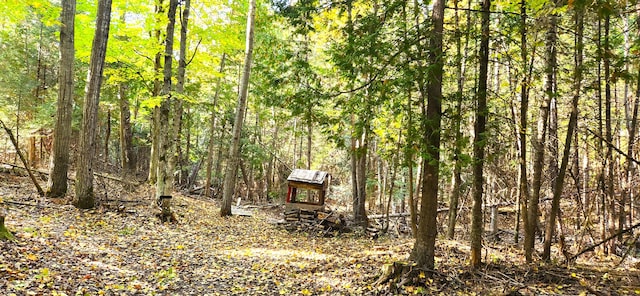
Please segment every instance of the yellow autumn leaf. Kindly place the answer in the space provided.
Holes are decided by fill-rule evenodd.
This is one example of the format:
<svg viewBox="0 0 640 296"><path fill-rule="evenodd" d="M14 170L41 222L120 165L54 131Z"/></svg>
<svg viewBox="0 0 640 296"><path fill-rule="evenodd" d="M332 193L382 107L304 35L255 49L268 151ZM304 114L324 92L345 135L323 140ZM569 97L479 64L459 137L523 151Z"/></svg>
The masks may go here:
<svg viewBox="0 0 640 296"><path fill-rule="evenodd" d="M26 257L27 259L32 261L36 261L38 260L38 256L34 254L27 254Z"/></svg>
<svg viewBox="0 0 640 296"><path fill-rule="evenodd" d="M307 296L312 295L312 292L309 290L305 288L301 290L301 294Z"/></svg>

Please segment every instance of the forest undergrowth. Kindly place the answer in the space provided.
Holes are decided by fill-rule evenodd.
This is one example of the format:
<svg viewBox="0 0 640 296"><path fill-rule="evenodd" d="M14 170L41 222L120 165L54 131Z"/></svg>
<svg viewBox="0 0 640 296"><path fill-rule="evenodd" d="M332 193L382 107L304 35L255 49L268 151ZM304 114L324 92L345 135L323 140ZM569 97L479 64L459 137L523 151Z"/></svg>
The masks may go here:
<svg viewBox="0 0 640 296"><path fill-rule="evenodd" d="M118 184L103 180L104 186L96 192L101 205L94 210L78 210L65 199L48 199L39 197L27 178L0 172L0 205L7 209L6 225L15 235L14 241L0 241L0 289L3 295L403 295L424 294L457 295L619 295L640 294L640 273L630 258L616 267L621 258L614 256L602 256L595 252L581 256L576 263L566 266L551 264L525 265L519 248L504 242L486 242L485 266L472 272L467 263L469 250L467 242L439 239L437 245L436 271L418 271L416 278L399 286L394 283L377 284L377 280L390 264L406 260L413 244L411 237L401 238L386 236L374 239L356 232L327 237L305 232L288 232L271 221L279 219L280 211L252 208L252 216L220 217L217 201L195 196L177 195L172 205L179 222L175 224L162 223L153 215L156 211L150 189L140 186L135 192L127 192Z"/></svg>

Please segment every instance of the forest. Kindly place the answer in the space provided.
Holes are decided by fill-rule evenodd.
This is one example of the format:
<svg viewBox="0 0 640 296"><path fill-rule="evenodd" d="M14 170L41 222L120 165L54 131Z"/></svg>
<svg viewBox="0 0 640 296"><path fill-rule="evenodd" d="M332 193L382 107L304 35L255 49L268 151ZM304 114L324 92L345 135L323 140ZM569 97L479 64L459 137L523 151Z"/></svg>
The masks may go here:
<svg viewBox="0 0 640 296"><path fill-rule="evenodd" d="M121 0L0 0L0 5L0 135L0 295L312 295L640 295L640 226L638 116L640 105L640 1L599 0L346 0L129 1ZM318 201L315 184L294 188L306 173L322 174ZM315 201L297 203L295 195Z"/></svg>

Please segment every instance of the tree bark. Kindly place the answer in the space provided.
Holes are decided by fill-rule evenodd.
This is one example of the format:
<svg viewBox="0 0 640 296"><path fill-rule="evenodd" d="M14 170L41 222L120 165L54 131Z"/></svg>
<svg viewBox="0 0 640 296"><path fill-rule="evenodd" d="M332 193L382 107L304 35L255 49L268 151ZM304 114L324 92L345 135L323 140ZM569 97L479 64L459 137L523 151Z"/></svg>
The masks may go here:
<svg viewBox="0 0 640 296"><path fill-rule="evenodd" d="M136 172L136 161L133 148L133 136L131 127L130 110L130 103L127 95L128 87L126 83L123 82L119 84L118 95L120 111L120 124L119 133L121 153L121 164L123 172L123 178L126 178L134 176Z"/></svg>
<svg viewBox="0 0 640 296"><path fill-rule="evenodd" d="M427 69L426 86L428 100L426 110L422 120L423 132L422 144L425 156L423 160L424 174L423 178L420 217L417 236L410 257L420 267L434 269L435 242L437 234L437 226L436 222L438 202L438 198L440 142L442 84L444 60L443 55L443 31L445 0L434 0L433 5L432 18L433 30L429 37L429 65Z"/></svg>
<svg viewBox="0 0 640 296"><path fill-rule="evenodd" d="M109 161L109 144L111 133L111 110L107 108L107 116L105 124L105 137L103 151L104 155L103 156L103 162L107 165Z"/></svg>
<svg viewBox="0 0 640 296"><path fill-rule="evenodd" d="M534 143L535 152L533 162L533 191L528 203L527 214L527 218L528 222L525 231L525 257L527 262L532 262L532 257L535 246L535 236L538 223L539 202L542 183L542 172L544 168L544 154L548 124L549 113L551 101L555 94L556 47L555 49L556 38L555 17L549 16L549 29L546 35L546 61L545 70L546 74L545 89L545 96L541 102L540 111L537 124L536 139Z"/></svg>
<svg viewBox="0 0 640 296"><path fill-rule="evenodd" d="M221 208L221 216L228 216L232 215L231 208L232 201L235 190L235 186L240 154L240 142L247 100L250 75L253 52L254 40L255 17L256 11L256 0L251 0L249 6L246 35L246 47L243 73L241 80L237 106L233 129L232 141L229 152L229 161L226 169L223 193L223 200Z"/></svg>
<svg viewBox="0 0 640 296"><path fill-rule="evenodd" d="M175 19L178 2L178 0L169 0L168 21L166 29L163 76L163 84L161 92L163 99L159 109L158 120L158 148L157 155L158 157L156 179L156 199L158 203L162 200L161 207L164 215L169 215L171 212L170 198L161 198L164 196L168 196L172 194L172 187L170 183L173 179L169 174L173 173L168 170L168 164L171 157L171 144L172 140L168 134L171 132L169 124L171 108L172 90L172 71Z"/></svg>
<svg viewBox="0 0 640 296"><path fill-rule="evenodd" d="M153 108L151 120L151 146L149 166L149 173L148 180L150 184L156 184L157 180L158 164L159 136L159 132L158 130L160 123L159 114L160 116L160 105ZM154 97L160 96L162 88L162 82L159 77L161 77L162 61L162 54L159 50L155 55L154 60L154 73L156 73L153 84L152 95ZM155 7L156 23L157 28L154 33L157 42L161 43L161 35L160 24L164 11L163 4L163 0L158 0Z"/></svg>
<svg viewBox="0 0 640 296"><path fill-rule="evenodd" d="M572 101L570 118L564 146L562 159L553 190L553 195L552 206L549 213L545 230L545 236L542 259L549 262L551 258L551 242L555 232L556 219L559 215L560 201L564 185L564 180L569 161L569 157L571 150L571 143L573 139L573 134L577 126L578 114L578 104L581 93L583 49L584 48L583 39L583 10L582 5L577 4L575 8L576 44L575 55L574 84L573 88L574 94ZM552 16L552 25L555 25L557 14Z"/></svg>
<svg viewBox="0 0 640 296"><path fill-rule="evenodd" d="M527 204L530 199L527 168L527 136L529 97L528 55L527 44L527 15L526 0L521 0L521 18L520 23L521 37L522 81L521 79L520 108L519 145L519 191L520 211L526 234L528 227ZM519 238L519 227L516 227L515 241L517 242ZM517 225L521 219L518 219Z"/></svg>
<svg viewBox="0 0 640 296"><path fill-rule="evenodd" d="M218 76L216 84L216 90L214 94L212 105L211 118L211 125L210 136L208 144L208 151L206 163L206 171L205 192L205 196L210 197L211 195L211 184L213 165L213 159L215 143L215 135L217 127L217 108L222 79ZM225 61L226 59L226 55L227 54L223 53L220 63L220 67L218 73L221 74L224 72ZM217 179L220 176L216 176Z"/></svg>
<svg viewBox="0 0 640 296"><path fill-rule="evenodd" d="M96 127L98 119L98 110L105 58L108 38L111 13L111 0L99 0L98 7L95 36L93 41L87 83L87 90L83 110L82 129L80 137L80 142L78 162L76 176L75 200L73 202L76 207L84 209L93 208L95 204L95 200L93 188L93 169L94 155L96 151Z"/></svg>
<svg viewBox="0 0 640 296"><path fill-rule="evenodd" d="M76 3L76 0L63 0L62 4L60 36L60 67L58 77L59 85L55 127L54 131L53 148L50 160L50 172L47 184L47 190L46 195L50 197L62 197L66 195L67 191L67 181L70 158L70 147L72 128L71 129L74 88L74 77L73 73L74 57L74 34Z"/></svg>
<svg viewBox="0 0 640 296"><path fill-rule="evenodd" d="M611 103L612 99L611 88L612 80L611 82L610 56L611 52L610 43L610 16L607 12L605 16L604 29L604 52L603 61L605 84L605 138L607 142L613 144L612 118L611 114L612 108ZM603 224L603 237L606 237L608 231L614 232L616 230L612 227L615 211L615 194L614 179L615 175L614 168L613 150L610 144L607 146L605 161L607 165L606 173L605 196L602 205L605 212L603 216L605 220ZM605 245L605 253L611 250L609 247ZM609 204L609 208L607 211L607 200Z"/></svg>
<svg viewBox="0 0 640 296"><path fill-rule="evenodd" d="M174 178L173 178L176 167L180 168L180 181L182 178L182 170L180 167L182 159L181 146L181 132L183 120L184 107L184 103L181 96L184 92L184 88L187 63L186 59L187 41L187 32L190 7L190 0L186 0L180 3L184 6L180 18L181 16L180 39L180 48L177 75L176 92L179 96L171 96L174 104L174 108L171 132L170 131L171 138L169 150L170 152L168 167L168 186L171 192L173 190Z"/></svg>
<svg viewBox="0 0 640 296"><path fill-rule="evenodd" d="M447 236L448 239L453 239L455 235L455 230L462 179L461 178L461 166L462 164L460 159L461 149L461 143L460 143L462 136L461 128L462 108L462 102L464 81L463 79L462 52L461 45L462 47L458 7L458 0L454 0L454 19L456 29L455 33L456 51L457 90L456 95L456 111L454 119L454 130L455 134L453 155L454 161L453 184L449 201L450 210L448 219Z"/></svg>
<svg viewBox="0 0 640 296"><path fill-rule="evenodd" d="M490 16L491 0L482 0L482 31L479 56L480 59L478 88L476 105L475 134L473 145L474 156L473 167L473 198L472 215L471 238L471 266L476 269L481 263L482 237L484 228L482 207L483 201L483 175L484 157L486 142L486 119L488 115L487 102L487 88L489 55L490 21Z"/></svg>

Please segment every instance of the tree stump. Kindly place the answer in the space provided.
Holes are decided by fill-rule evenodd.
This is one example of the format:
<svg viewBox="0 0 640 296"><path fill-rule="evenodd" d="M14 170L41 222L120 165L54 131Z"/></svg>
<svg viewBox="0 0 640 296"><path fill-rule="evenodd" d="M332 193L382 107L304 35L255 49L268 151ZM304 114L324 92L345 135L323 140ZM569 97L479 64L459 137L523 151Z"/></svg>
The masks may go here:
<svg viewBox="0 0 640 296"><path fill-rule="evenodd" d="M5 227L4 223L5 219L5 215L4 213L0 211L0 240L14 240L15 238L11 232Z"/></svg>
<svg viewBox="0 0 640 296"><path fill-rule="evenodd" d="M161 212L156 214L156 215L161 221L162 222L177 223L177 219L171 209L171 202L172 196L168 195L164 195L159 197L158 204L160 206Z"/></svg>

